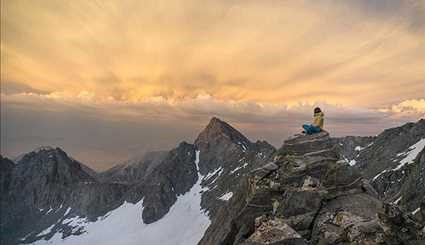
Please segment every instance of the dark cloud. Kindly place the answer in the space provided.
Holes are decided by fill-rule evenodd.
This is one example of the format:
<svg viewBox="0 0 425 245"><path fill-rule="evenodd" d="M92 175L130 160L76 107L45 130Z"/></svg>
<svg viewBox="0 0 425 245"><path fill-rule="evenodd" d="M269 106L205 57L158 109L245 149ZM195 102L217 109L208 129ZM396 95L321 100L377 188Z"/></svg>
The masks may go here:
<svg viewBox="0 0 425 245"><path fill-rule="evenodd" d="M425 33L425 0L353 0L343 1L333 0L334 3L339 4L346 4L358 9L362 13L367 16L371 18L379 18L383 20L381 21L389 20L392 18L399 18L406 23L407 26L410 31L414 32Z"/></svg>
<svg viewBox="0 0 425 245"><path fill-rule="evenodd" d="M12 81L1 81L1 93L5 94L9 94L28 93L32 93L41 95L45 95L51 93L48 91L46 91L38 89L33 88L30 86L26 84Z"/></svg>

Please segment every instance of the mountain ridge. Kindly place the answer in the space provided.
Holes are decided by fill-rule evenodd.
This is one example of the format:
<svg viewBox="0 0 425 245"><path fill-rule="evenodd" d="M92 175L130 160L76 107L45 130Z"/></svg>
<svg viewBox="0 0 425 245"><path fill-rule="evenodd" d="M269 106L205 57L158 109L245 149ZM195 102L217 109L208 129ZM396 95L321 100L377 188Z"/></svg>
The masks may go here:
<svg viewBox="0 0 425 245"><path fill-rule="evenodd" d="M249 181L254 175L268 180L290 154L295 156L290 161L298 167L313 166L309 171L313 174L311 179L302 183L316 183L315 175L324 171L336 161L341 176L348 179L340 179L341 183L345 183L356 176L363 176L364 169L368 169L361 160L364 154L372 149L386 147L385 140L376 140L380 138L397 137L409 137L407 143L392 147L395 155L407 151L414 141L425 134L422 125L425 120L400 126L402 134L387 133L395 130L386 130L378 136L366 137L321 138L313 143L307 138L286 140L283 146L278 150L265 141L252 142L236 129L226 122L214 117L199 134L193 143L182 142L172 150L127 164L122 164L101 173L93 173L81 163L68 156L62 149L45 147L24 155L17 165L3 164L10 174L0 175L1 184L6 187L7 197L2 203L2 210L8 210L18 200L28 206L19 212L18 207L11 212L18 217L29 217L28 222L1 223L1 235L7 234L7 243L14 244L24 242L42 244L51 240L57 242L77 239L94 239L92 235L86 235L88 231L104 222L116 222L111 224L119 225L110 213L133 212L134 221L148 231L154 227L159 228L165 221L174 223L188 215L195 217L192 226L203 228L189 231L188 236L197 237L201 244L226 244L235 242L238 234L226 235L235 231L234 225L239 226L239 222L229 221L220 225L219 220L232 217L243 210L249 197ZM415 212L415 216L420 222L424 203L416 194L424 195L424 193L411 190L424 184L418 179L425 174L423 163L425 149L418 153L413 163L403 166L407 176L399 189L403 197L399 200L402 211ZM8 182L25 173L21 171L14 173L14 168L19 167L32 166L36 169L50 166L51 171L40 174L33 183L24 181L19 186L26 186L25 193L35 190L57 190L50 193L52 198L41 206L29 195L16 196L16 187L11 189ZM317 196L309 194L303 190L290 195L301 195L298 204L302 204L304 199L319 200ZM302 227L295 226L295 232L300 232L301 236L314 233L317 238L321 233ZM51 182L51 172L64 174L62 179L73 181ZM373 198L383 193L372 191L373 187L367 184L361 184ZM382 169L394 168L395 162L378 162L382 158L371 159L382 164ZM237 238L238 244L251 236L262 234L250 229L250 235ZM259 223L266 224L282 221L265 219ZM362 194L355 199L360 200L371 198ZM154 234L142 233L144 237L155 238ZM280 176L285 176L289 172L278 170ZM225 237L225 239L212 242L214 237ZM110 240L117 242L125 238L115 237ZM202 240L198 233L207 230ZM271 181L268 185L276 187L277 181ZM253 217L260 213L252 212L248 217ZM62 197L60 191L70 194ZM47 180L50 187L43 187ZM271 176L258 173L273 173ZM397 196L388 196L392 200ZM37 170L30 170L34 175ZM267 201L262 196L259 200ZM355 187L356 192L362 189ZM195 203L184 203L190 200ZM12 215L5 220L13 219ZM142 242L144 238L137 236ZM289 199L285 201L290 206Z"/></svg>

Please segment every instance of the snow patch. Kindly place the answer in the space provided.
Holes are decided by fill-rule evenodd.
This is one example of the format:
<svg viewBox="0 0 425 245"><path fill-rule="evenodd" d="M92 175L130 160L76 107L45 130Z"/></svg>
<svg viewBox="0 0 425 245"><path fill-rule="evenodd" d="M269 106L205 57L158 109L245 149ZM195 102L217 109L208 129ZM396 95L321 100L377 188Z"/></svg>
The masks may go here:
<svg viewBox="0 0 425 245"><path fill-rule="evenodd" d="M52 225L44 230L38 234L36 235L39 236L43 236L48 234L51 233L52 229L54 228L55 224Z"/></svg>
<svg viewBox="0 0 425 245"><path fill-rule="evenodd" d="M390 170L383 170L383 171L376 175L372 180L372 182L376 180L378 178L383 174L389 171Z"/></svg>
<svg viewBox="0 0 425 245"><path fill-rule="evenodd" d="M256 154L257 157L261 159L264 159L265 157L263 153L261 152L260 152Z"/></svg>
<svg viewBox="0 0 425 245"><path fill-rule="evenodd" d="M247 146L243 143L240 142L236 143L240 146L241 146L243 152L246 152L247 150Z"/></svg>
<svg viewBox="0 0 425 245"><path fill-rule="evenodd" d="M239 170L248 166L248 163L247 162L245 163L241 166L239 166L230 172L230 174L233 174Z"/></svg>
<svg viewBox="0 0 425 245"><path fill-rule="evenodd" d="M404 164L408 163L412 163L419 153L424 149L425 145L425 138L423 138L416 143L408 148L407 156L399 162Z"/></svg>
<svg viewBox="0 0 425 245"><path fill-rule="evenodd" d="M366 148L361 146L356 146L354 150L356 151L360 151Z"/></svg>
<svg viewBox="0 0 425 245"><path fill-rule="evenodd" d="M53 211L53 208L51 206L48 211L45 213L48 214Z"/></svg>
<svg viewBox="0 0 425 245"><path fill-rule="evenodd" d="M71 210L71 209L69 206L64 215L65 216L67 216Z"/></svg>
<svg viewBox="0 0 425 245"><path fill-rule="evenodd" d="M55 213L62 209L63 205L63 203L62 203L59 208L55 211Z"/></svg>
<svg viewBox="0 0 425 245"><path fill-rule="evenodd" d="M76 216L77 217L68 218L62 221L62 225L63 224L70 226L72 229L72 233L79 231L85 232L86 230L84 229L89 223L87 219L87 218L80 217ZM100 219L99 217L98 221Z"/></svg>
<svg viewBox="0 0 425 245"><path fill-rule="evenodd" d="M393 202L393 204L397 204L402 200L402 196L401 195L398 199Z"/></svg>
<svg viewBox="0 0 425 245"><path fill-rule="evenodd" d="M223 170L223 169L224 168L220 167L218 168L212 172L207 174L204 178L203 176L203 180L205 180L205 181L210 179L211 177L216 176L214 180L210 183L216 182L214 181L222 174Z"/></svg>
<svg viewBox="0 0 425 245"><path fill-rule="evenodd" d="M413 145L409 147L407 151L397 154L397 156L405 156L401 161L400 159L400 163L396 168L392 169L394 171L398 170L407 164L409 164L413 163L413 162L419 153L424 149L425 145L425 138L423 138Z"/></svg>
<svg viewBox="0 0 425 245"><path fill-rule="evenodd" d="M418 208L416 209L411 213L414 215L420 211L420 208Z"/></svg>
<svg viewBox="0 0 425 245"><path fill-rule="evenodd" d="M50 146L41 146L36 148L31 152L33 152L38 153L42 151L47 151L54 150L54 148Z"/></svg>
<svg viewBox="0 0 425 245"><path fill-rule="evenodd" d="M392 171L397 171L399 170L407 164L409 164L413 163L418 154L425 148L425 138L420 139L418 142L411 146L404 152L398 153L397 156L405 156L401 161L400 159L399 165L394 168L384 170L373 178L372 181L375 181L378 177L387 172Z"/></svg>
<svg viewBox="0 0 425 245"><path fill-rule="evenodd" d="M219 197L220 200L227 201L233 196L233 192L229 192L227 193L226 193Z"/></svg>

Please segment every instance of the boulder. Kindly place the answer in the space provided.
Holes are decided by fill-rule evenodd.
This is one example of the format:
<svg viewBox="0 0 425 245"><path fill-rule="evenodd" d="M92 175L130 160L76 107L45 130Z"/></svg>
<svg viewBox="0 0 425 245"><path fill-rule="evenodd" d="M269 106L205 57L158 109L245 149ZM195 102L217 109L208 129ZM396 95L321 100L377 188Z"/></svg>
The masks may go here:
<svg viewBox="0 0 425 245"><path fill-rule="evenodd" d="M295 230L285 223L283 219L277 218L273 218L269 219L265 216L261 216L255 219L256 228L255 232L245 241L241 244L246 245L278 244L285 245L307 245L307 241L303 239L301 235L296 232Z"/></svg>

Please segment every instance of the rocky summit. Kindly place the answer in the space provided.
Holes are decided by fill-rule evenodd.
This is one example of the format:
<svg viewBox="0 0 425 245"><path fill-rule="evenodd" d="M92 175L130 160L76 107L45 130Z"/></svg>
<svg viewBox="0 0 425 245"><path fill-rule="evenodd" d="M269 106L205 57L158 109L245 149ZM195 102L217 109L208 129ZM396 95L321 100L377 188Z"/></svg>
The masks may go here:
<svg viewBox="0 0 425 245"><path fill-rule="evenodd" d="M222 209L213 223L208 229L200 244L243 244L247 245L274 244L424 244L425 240L424 225L408 213L402 211L396 204L383 202L368 180L362 176L360 169L350 166L344 159L340 159L341 152L326 131L312 135L301 135L285 141L283 145L274 156L274 160L261 167L251 171L244 188L239 192L243 193L243 197L233 200L226 209Z"/></svg>
<svg viewBox="0 0 425 245"><path fill-rule="evenodd" d="M352 136L333 138L325 131L312 135L297 134L284 141L282 148L276 149L265 141L252 142L234 127L217 118L213 118L193 143L182 142L169 151L153 152L136 157L102 173L98 173L69 156L60 148L42 147L22 155L14 161L0 157L0 215L0 244L111 244L209 245L316 244L425 244L425 120L385 130L377 136L367 137Z"/></svg>

